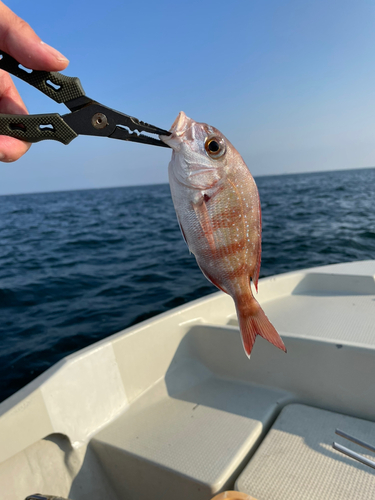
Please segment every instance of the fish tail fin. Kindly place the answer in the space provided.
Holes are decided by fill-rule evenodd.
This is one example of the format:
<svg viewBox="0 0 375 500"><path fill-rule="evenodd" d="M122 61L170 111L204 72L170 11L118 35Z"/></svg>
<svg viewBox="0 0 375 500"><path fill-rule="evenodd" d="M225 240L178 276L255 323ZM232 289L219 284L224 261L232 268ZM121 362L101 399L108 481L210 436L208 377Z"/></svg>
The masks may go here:
<svg viewBox="0 0 375 500"><path fill-rule="evenodd" d="M285 346L281 338L271 323L258 303L253 296L249 296L247 302L247 307L241 307L241 304L236 304L240 330L245 353L249 358L257 335L259 335L280 349L286 352Z"/></svg>

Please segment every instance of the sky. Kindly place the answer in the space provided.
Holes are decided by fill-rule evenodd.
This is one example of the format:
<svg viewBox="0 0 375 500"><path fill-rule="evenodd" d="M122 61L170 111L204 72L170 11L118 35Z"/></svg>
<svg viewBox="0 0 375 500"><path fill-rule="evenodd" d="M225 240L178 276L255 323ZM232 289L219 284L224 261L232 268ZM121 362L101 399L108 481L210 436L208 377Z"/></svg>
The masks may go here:
<svg viewBox="0 0 375 500"><path fill-rule="evenodd" d="M254 176L369 167L375 165L375 3L371 0L192 0L180 2L173 0L89 0L55 2L4 0L11 9L30 24L42 39L62 52L71 62L63 74L79 77L87 95L105 105L168 130L181 109L194 120L214 125L228 138L240 153ZM21 160L10 164L0 163L0 195L7 194L163 183L168 181L167 168L172 153L167 149L109 139L79 136L67 146L54 141L36 143ZM56 113L65 114L68 110L16 78L16 84L30 113Z"/></svg>

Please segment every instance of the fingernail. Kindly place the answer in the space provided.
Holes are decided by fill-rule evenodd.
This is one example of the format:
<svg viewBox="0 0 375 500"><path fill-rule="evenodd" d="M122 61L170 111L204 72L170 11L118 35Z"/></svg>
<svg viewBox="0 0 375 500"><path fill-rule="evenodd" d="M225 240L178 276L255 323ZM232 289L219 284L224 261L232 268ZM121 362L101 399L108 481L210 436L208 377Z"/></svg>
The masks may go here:
<svg viewBox="0 0 375 500"><path fill-rule="evenodd" d="M69 60L62 54L54 48L47 44L45 44L42 40L41 43L44 47L45 51L46 50L52 55L59 61L69 62Z"/></svg>
<svg viewBox="0 0 375 500"><path fill-rule="evenodd" d="M5 155L5 154L0 152L0 161L4 161Z"/></svg>

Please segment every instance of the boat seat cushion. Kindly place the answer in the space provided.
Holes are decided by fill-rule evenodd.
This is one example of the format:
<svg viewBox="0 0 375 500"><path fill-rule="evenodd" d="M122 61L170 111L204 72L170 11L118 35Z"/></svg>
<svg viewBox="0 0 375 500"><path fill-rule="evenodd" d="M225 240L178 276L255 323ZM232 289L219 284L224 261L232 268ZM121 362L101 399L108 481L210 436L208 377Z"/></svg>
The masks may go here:
<svg viewBox="0 0 375 500"><path fill-rule="evenodd" d="M259 448L236 482L236 489L252 496L259 500L342 500L346 499L367 500L375 497L375 479L374 470L332 449L333 440L339 442L345 446L369 458L374 458L363 448L335 435L336 428L370 444L375 444L375 423L299 404L292 404L284 408Z"/></svg>

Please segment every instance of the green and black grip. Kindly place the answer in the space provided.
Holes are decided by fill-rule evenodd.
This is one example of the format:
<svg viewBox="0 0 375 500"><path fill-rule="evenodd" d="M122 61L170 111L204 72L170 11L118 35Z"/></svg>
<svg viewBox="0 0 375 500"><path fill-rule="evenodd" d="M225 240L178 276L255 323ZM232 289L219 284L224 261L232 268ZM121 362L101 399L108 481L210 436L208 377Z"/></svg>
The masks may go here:
<svg viewBox="0 0 375 500"><path fill-rule="evenodd" d="M5 135L29 142L38 142L42 140L49 139L58 141L64 144L69 144L77 135L59 114L14 115L6 114L0 114L0 135ZM4 52L0 50L0 69L8 72L24 81L37 89L58 103L65 103L86 95L78 77L69 77L56 72L49 72L34 70L30 70L24 67L12 57Z"/></svg>
<svg viewBox="0 0 375 500"><path fill-rule="evenodd" d="M12 57L0 50L0 69L12 74L39 90L58 103L65 103L71 100L86 95L78 77L69 77L57 72L49 72L34 70L30 70L24 67Z"/></svg>
<svg viewBox="0 0 375 500"><path fill-rule="evenodd" d="M70 143L78 135L71 128L62 118L59 114L16 115L6 114L0 114L0 135L10 136L25 141L34 143L48 139L58 141L66 145Z"/></svg>

